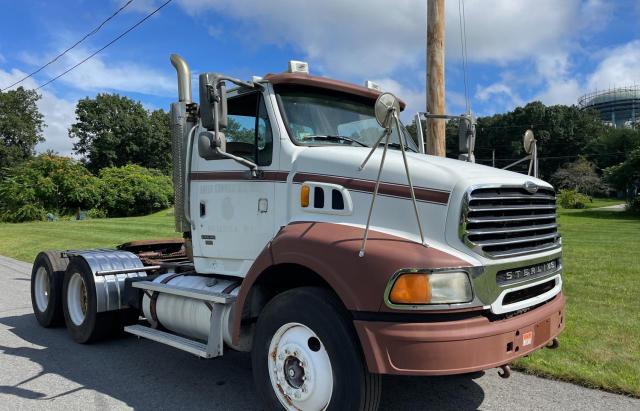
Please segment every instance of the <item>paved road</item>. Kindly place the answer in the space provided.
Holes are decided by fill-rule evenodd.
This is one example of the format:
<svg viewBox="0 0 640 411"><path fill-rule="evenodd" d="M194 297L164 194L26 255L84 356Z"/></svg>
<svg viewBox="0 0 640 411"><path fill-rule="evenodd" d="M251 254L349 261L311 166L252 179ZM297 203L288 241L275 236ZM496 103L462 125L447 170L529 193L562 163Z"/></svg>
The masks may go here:
<svg viewBox="0 0 640 411"><path fill-rule="evenodd" d="M259 406L253 389L249 354L228 351L222 359L200 360L186 353L148 341L127 337L92 345L79 345L72 342L64 328L41 329L32 315L29 293L30 265L0 256L0 409L42 409L91 410L121 409L258 410ZM436 409L440 410L503 409L532 410L539 409L584 410L608 409L625 410L640 410L640 400L515 373L509 380L503 380L492 370L471 376L429 378L385 377L382 404L382 410L415 410Z"/></svg>

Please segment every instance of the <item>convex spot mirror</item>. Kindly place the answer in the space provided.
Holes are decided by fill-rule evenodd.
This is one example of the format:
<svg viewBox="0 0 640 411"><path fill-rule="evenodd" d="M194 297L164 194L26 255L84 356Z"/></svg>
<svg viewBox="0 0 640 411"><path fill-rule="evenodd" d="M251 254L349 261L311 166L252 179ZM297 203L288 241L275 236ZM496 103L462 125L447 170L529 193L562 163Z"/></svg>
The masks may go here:
<svg viewBox="0 0 640 411"><path fill-rule="evenodd" d="M393 119L391 112L395 109L396 114L400 113L400 106L399 101L396 96L390 93L382 93L377 99L374 107L376 119L379 125L384 128L389 128Z"/></svg>
<svg viewBox="0 0 640 411"><path fill-rule="evenodd" d="M527 154L531 154L533 148L533 144L535 140L533 131L529 129L524 133L523 140L524 149L526 153Z"/></svg>
<svg viewBox="0 0 640 411"><path fill-rule="evenodd" d="M198 154L203 158L207 160L212 160L226 158L220 155L217 149L219 149L222 153L226 152L226 141L224 133L218 131L217 135L212 131L201 131L198 136Z"/></svg>
<svg viewBox="0 0 640 411"><path fill-rule="evenodd" d="M207 130L218 131L224 130L227 126L227 99L226 86L221 74L215 73L204 73L199 75L200 118L202 126Z"/></svg>

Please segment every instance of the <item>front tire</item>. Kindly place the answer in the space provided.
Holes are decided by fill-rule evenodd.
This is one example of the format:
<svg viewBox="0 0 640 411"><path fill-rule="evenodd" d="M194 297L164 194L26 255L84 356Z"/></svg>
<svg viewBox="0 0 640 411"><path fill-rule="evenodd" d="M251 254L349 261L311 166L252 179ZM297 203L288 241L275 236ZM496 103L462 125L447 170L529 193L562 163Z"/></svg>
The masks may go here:
<svg viewBox="0 0 640 411"><path fill-rule="evenodd" d="M338 298L329 290L313 287L304 287L287 291L273 298L265 307L258 319L252 352L252 362L255 385L267 410L293 410L300 409L311 411L344 409L355 410L377 410L380 402L381 384L380 376L368 373L352 322Z"/></svg>
<svg viewBox="0 0 640 411"><path fill-rule="evenodd" d="M68 259L60 256L60 251L41 251L34 261L31 277L31 298L34 314L37 320L40 325L47 328L61 325L64 321L62 305L62 290L64 273L68 264Z"/></svg>

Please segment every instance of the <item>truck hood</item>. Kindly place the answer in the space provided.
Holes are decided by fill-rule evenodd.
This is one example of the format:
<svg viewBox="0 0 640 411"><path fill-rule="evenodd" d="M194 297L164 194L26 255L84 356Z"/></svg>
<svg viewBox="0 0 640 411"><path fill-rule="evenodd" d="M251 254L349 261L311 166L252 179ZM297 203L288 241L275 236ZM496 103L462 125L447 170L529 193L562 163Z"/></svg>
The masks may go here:
<svg viewBox="0 0 640 411"><path fill-rule="evenodd" d="M475 184L486 183L513 184L522 184L526 181L532 181L541 186L551 187L548 183L532 177L517 173L482 165L429 155L407 152L407 159L414 186L429 188L434 190L451 192L456 187L460 188ZM362 170L358 169L371 149L364 147L347 147L328 146L324 147L305 147L299 151L293 161L292 172L299 172L337 176L365 180L376 180L383 152L382 146L376 150ZM401 150L389 149L385 161L381 181L389 183L405 185L407 181Z"/></svg>

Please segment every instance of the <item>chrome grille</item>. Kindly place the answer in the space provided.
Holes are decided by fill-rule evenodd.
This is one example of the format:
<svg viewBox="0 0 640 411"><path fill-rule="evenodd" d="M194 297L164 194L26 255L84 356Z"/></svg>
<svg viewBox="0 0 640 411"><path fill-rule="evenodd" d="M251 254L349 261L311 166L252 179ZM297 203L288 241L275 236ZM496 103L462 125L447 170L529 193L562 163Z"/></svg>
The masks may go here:
<svg viewBox="0 0 640 411"><path fill-rule="evenodd" d="M466 193L463 202L460 231L461 238L464 243L478 253L493 258L501 258L527 254L558 248L560 244L560 237L557 230L555 195L554 189L539 187L535 193L531 193L522 186L510 186L506 187L484 187L472 189Z"/></svg>

